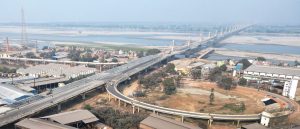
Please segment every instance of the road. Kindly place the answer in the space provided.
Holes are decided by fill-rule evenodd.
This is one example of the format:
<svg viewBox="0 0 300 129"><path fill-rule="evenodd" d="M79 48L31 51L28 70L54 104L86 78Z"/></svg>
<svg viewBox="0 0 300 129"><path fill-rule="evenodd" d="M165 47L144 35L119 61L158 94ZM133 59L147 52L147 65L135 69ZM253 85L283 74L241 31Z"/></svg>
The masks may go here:
<svg viewBox="0 0 300 129"><path fill-rule="evenodd" d="M117 90L117 86L119 82L123 79L128 79L132 75L139 72L176 54L180 54L190 49L194 49L203 44L209 44L220 40L230 36L248 27L249 26L244 26L237 29L233 30L224 34L225 35L211 37L207 40L200 42L195 42L191 45L174 51L168 54L160 54L143 57L133 61L128 62L128 63L114 68L94 75L71 83L66 85L66 86L54 89L51 95L48 95L42 98L27 104L21 105L12 110L0 115L0 127L18 120L24 117L34 114L50 107L55 106L64 102L79 95L85 94L87 92L98 87L114 82L115 85L108 85L107 88L108 92L112 94L116 97L130 103L132 102L136 105L141 107L147 109L147 108L166 113L175 114L191 117L198 118L207 118L207 115L200 113L194 113L172 109L168 109L161 107L140 102L133 100L124 96ZM225 118L228 119L257 119L257 116L232 116L232 115ZM210 114L217 119L225 119L220 116L216 114Z"/></svg>

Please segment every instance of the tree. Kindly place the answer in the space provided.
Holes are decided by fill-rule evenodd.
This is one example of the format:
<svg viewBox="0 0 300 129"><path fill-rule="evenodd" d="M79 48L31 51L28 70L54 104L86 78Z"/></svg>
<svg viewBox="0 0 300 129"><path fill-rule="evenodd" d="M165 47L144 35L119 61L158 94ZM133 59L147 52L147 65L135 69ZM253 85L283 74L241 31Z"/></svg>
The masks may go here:
<svg viewBox="0 0 300 129"><path fill-rule="evenodd" d="M218 86L219 86L225 89L226 90L230 90L233 84L233 79L229 77L223 76L221 80L219 81L218 82Z"/></svg>
<svg viewBox="0 0 300 129"><path fill-rule="evenodd" d="M300 62L296 60L295 59L294 64L295 66L299 66L300 64Z"/></svg>
<svg viewBox="0 0 300 129"><path fill-rule="evenodd" d="M224 64L220 66L220 70L222 71L226 71L227 70L227 66Z"/></svg>
<svg viewBox="0 0 300 129"><path fill-rule="evenodd" d="M193 79L200 79L201 77L201 69L192 69L191 71L191 75Z"/></svg>
<svg viewBox="0 0 300 129"><path fill-rule="evenodd" d="M146 51L146 55L153 55L157 54L161 52L159 49L149 49Z"/></svg>
<svg viewBox="0 0 300 129"><path fill-rule="evenodd" d="M174 81L174 79L172 78L166 78L163 82L164 90L165 94L170 95L176 93L176 87Z"/></svg>
<svg viewBox="0 0 300 129"><path fill-rule="evenodd" d="M243 86L247 85L247 80L244 78L240 78L238 82L239 85Z"/></svg>
<svg viewBox="0 0 300 129"><path fill-rule="evenodd" d="M118 61L115 57L114 59L113 57L112 62L118 62Z"/></svg>
<svg viewBox="0 0 300 129"><path fill-rule="evenodd" d="M214 101L214 88L211 88L211 92L209 98L210 105L212 105Z"/></svg>
<svg viewBox="0 0 300 129"><path fill-rule="evenodd" d="M36 58L35 54L33 52L29 52L25 54L25 57L28 58Z"/></svg>
<svg viewBox="0 0 300 129"><path fill-rule="evenodd" d="M168 63L166 67L165 68L165 72L172 74L175 74L176 73L175 69L175 65L172 63Z"/></svg>
<svg viewBox="0 0 300 129"><path fill-rule="evenodd" d="M137 51L137 57L140 58L144 56L144 52L143 51L139 51L138 53Z"/></svg>
<svg viewBox="0 0 300 129"><path fill-rule="evenodd" d="M222 72L220 68L218 67L216 67L210 71L208 78L210 81L218 81L220 79Z"/></svg>
<svg viewBox="0 0 300 129"><path fill-rule="evenodd" d="M267 60L263 57L257 57L256 60L259 61L265 61Z"/></svg>
<svg viewBox="0 0 300 129"><path fill-rule="evenodd" d="M242 59L237 63L242 63L243 65L243 69L249 68L248 67L252 64L247 60L249 59Z"/></svg>

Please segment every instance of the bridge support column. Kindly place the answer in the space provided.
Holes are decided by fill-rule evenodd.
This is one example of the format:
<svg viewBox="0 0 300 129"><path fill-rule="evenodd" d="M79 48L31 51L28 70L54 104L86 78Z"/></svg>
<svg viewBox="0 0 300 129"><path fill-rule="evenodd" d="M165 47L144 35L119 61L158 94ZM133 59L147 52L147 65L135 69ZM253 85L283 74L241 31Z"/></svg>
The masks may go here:
<svg viewBox="0 0 300 129"><path fill-rule="evenodd" d="M108 92L108 100L111 101L111 96Z"/></svg>
<svg viewBox="0 0 300 129"><path fill-rule="evenodd" d="M128 103L124 102L124 107L128 106L127 105L127 104Z"/></svg>
<svg viewBox="0 0 300 129"><path fill-rule="evenodd" d="M133 114L135 114L135 106L134 105L132 106L133 110Z"/></svg>
<svg viewBox="0 0 300 129"><path fill-rule="evenodd" d="M239 119L237 122L237 127L239 127L240 121Z"/></svg>
<svg viewBox="0 0 300 129"><path fill-rule="evenodd" d="M61 104L58 104L57 107L57 109L60 113L61 109Z"/></svg>
<svg viewBox="0 0 300 129"><path fill-rule="evenodd" d="M138 106L137 108L137 112L139 113L140 112L140 108Z"/></svg>
<svg viewBox="0 0 300 129"><path fill-rule="evenodd" d="M84 93L81 95L83 100L87 99L86 98L86 94Z"/></svg>
<svg viewBox="0 0 300 129"><path fill-rule="evenodd" d="M184 123L184 116L181 116L181 122Z"/></svg>
<svg viewBox="0 0 300 129"><path fill-rule="evenodd" d="M122 100L118 99L118 107L122 106L121 105L121 101Z"/></svg>

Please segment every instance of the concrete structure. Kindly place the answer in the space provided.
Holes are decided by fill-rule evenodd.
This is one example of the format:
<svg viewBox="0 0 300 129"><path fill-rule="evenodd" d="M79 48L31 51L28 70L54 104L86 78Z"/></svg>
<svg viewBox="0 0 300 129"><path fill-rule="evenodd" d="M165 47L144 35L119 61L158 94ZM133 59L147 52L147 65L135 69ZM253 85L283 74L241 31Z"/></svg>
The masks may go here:
<svg viewBox="0 0 300 129"><path fill-rule="evenodd" d="M78 129L73 127L72 127L61 124L60 124L53 122L44 120L37 118L27 118L15 124L15 127L18 129Z"/></svg>
<svg viewBox="0 0 300 129"><path fill-rule="evenodd" d="M291 99L295 99L296 95L296 92L298 88L300 91L300 87L298 81L300 80L289 80L291 81L287 81L285 82L283 90L282 95L285 96L289 97Z"/></svg>
<svg viewBox="0 0 300 129"><path fill-rule="evenodd" d="M1 99L6 102L9 103L13 103L13 102L21 100L27 98L31 96L33 96L33 94L25 92L11 85L8 85L0 84L0 99Z"/></svg>
<svg viewBox="0 0 300 129"><path fill-rule="evenodd" d="M194 126L187 124L185 124L181 122L168 118L153 114L151 114L151 115L142 121L140 123L139 128L142 129L202 129L202 128Z"/></svg>
<svg viewBox="0 0 300 129"><path fill-rule="evenodd" d="M26 68L25 69L21 68L17 70L17 73L24 75L24 76L28 74L29 76L40 77L45 77L49 76L56 77L60 77L64 75L67 78L75 78L81 75L86 75L91 74L96 72L96 69L94 68L89 68L85 66L81 65L82 66L76 66L72 67L68 65L58 64L47 64L45 65L38 65Z"/></svg>
<svg viewBox="0 0 300 129"><path fill-rule="evenodd" d="M268 128L258 123L254 123L252 124L244 125L239 129L271 129L269 128Z"/></svg>
<svg viewBox="0 0 300 129"><path fill-rule="evenodd" d="M260 80L263 78L275 79L286 80L296 79L300 79L300 68L290 67L286 67L270 66L252 65L245 69L244 72L244 78L250 80Z"/></svg>
<svg viewBox="0 0 300 129"><path fill-rule="evenodd" d="M77 125L77 126L83 123L84 124L88 124L97 122L99 119L90 112L87 110L75 110L73 111L65 112L48 116L42 117L42 119L47 119L51 121L66 125Z"/></svg>
<svg viewBox="0 0 300 129"><path fill-rule="evenodd" d="M288 121L288 115L289 113L285 111L286 112L280 112L272 113L266 112L262 112L261 117L261 121L260 123L265 126L268 127L276 127L280 125L287 125Z"/></svg>

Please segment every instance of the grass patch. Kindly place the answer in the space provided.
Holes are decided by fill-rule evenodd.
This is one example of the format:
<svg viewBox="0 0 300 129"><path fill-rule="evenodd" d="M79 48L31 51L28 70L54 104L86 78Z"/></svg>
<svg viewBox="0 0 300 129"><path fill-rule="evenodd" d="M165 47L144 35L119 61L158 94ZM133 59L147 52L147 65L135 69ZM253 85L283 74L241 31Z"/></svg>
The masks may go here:
<svg viewBox="0 0 300 129"><path fill-rule="evenodd" d="M223 105L222 109L228 109L237 113L241 113L245 111L246 108L244 103L242 102L240 103L230 103Z"/></svg>

